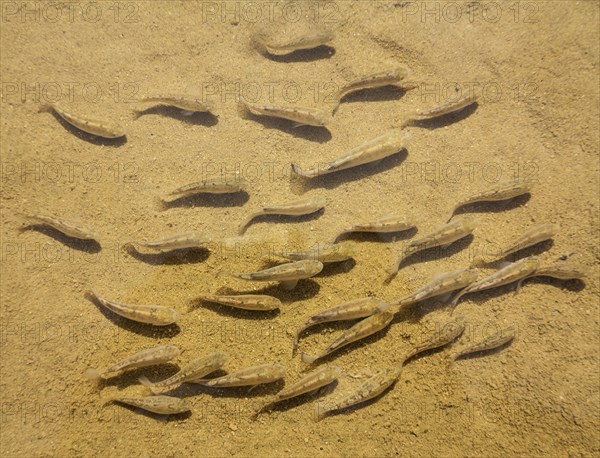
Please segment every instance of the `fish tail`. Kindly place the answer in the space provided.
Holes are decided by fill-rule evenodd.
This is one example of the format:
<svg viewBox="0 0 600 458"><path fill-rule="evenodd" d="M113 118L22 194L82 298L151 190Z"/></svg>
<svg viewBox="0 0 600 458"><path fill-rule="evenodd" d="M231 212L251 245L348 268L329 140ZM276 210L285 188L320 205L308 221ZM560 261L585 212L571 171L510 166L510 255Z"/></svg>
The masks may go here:
<svg viewBox="0 0 600 458"><path fill-rule="evenodd" d="M98 380L101 378L101 374L97 369L91 368L87 368L84 372L84 376L90 380Z"/></svg>

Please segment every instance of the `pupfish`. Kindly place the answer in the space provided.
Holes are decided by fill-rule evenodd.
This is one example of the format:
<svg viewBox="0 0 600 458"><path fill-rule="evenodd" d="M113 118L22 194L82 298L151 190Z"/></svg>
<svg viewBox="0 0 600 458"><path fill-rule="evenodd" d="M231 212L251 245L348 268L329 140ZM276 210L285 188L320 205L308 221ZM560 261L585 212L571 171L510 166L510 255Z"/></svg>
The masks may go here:
<svg viewBox="0 0 600 458"><path fill-rule="evenodd" d="M516 328L512 326L507 328L499 330L498 332L472 345L466 347L458 351L450 358L449 365L454 361L465 355L493 349L497 348L513 340L516 334Z"/></svg>
<svg viewBox="0 0 600 458"><path fill-rule="evenodd" d="M314 213L324 208L327 202L325 198L320 196L312 196L284 203L262 207L259 211L252 214L239 226L238 231L239 235L244 234L248 226L253 219L259 216L268 215L301 216L302 216Z"/></svg>
<svg viewBox="0 0 600 458"><path fill-rule="evenodd" d="M500 257L504 257L508 255L550 239L554 237L560 231L560 226L557 224L548 223L533 228L524 233L515 240L506 248L501 251Z"/></svg>
<svg viewBox="0 0 600 458"><path fill-rule="evenodd" d="M418 252L435 247L439 247L446 248L456 241L465 237L471 234L479 224L479 219L474 217L465 216L457 218L432 232L419 239L411 241L406 248L403 254L397 258L389 273L394 274L398 271L401 264L408 257Z"/></svg>
<svg viewBox="0 0 600 458"><path fill-rule="evenodd" d="M342 86L338 93L336 98L340 100L347 94L365 89L370 89L383 87L391 85L396 85L402 81L410 75L410 70L404 66L398 66L398 67L374 73L361 77Z"/></svg>
<svg viewBox="0 0 600 458"><path fill-rule="evenodd" d="M203 294L198 297L198 299L209 302L212 302L244 310L263 311L269 311L277 309L281 306L281 301L277 298L266 295L223 295Z"/></svg>
<svg viewBox="0 0 600 458"><path fill-rule="evenodd" d="M95 230L80 223L61 219L52 216L40 214L31 214L22 216L27 223L25 227L44 226L50 227L60 232L69 237L76 238L82 240L97 240L98 237Z"/></svg>
<svg viewBox="0 0 600 458"><path fill-rule="evenodd" d="M276 256L295 261L300 260L316 260L325 263L331 263L340 262L352 259L354 253L354 249L349 244L345 243L336 244L330 243L320 243L305 251L295 252L284 252L282 251L274 253Z"/></svg>
<svg viewBox="0 0 600 458"><path fill-rule="evenodd" d="M252 104L242 97L240 97L239 111L243 114L244 111L248 111L252 114L258 116L265 116L285 119L294 122L296 127L306 125L318 127L324 127L331 122L332 116L330 112L315 108L301 107L292 107L273 105L260 105Z"/></svg>
<svg viewBox="0 0 600 458"><path fill-rule="evenodd" d="M255 36L253 41L256 49L262 53L267 53L276 56L281 56L289 54L299 50L311 49L325 45L333 40L335 34L330 30L317 30L302 34L297 34L290 37L284 37L280 39L276 39L262 35Z"/></svg>
<svg viewBox="0 0 600 458"><path fill-rule="evenodd" d="M351 343L357 341L373 334L383 329L389 325L395 315L386 311L380 311L360 321L354 325L333 342L322 352L318 355L312 356L302 353L302 362L311 364L318 360Z"/></svg>
<svg viewBox="0 0 600 458"><path fill-rule="evenodd" d="M346 154L326 164L320 164L308 170L304 170L296 164L292 162L292 169L295 174L307 178L312 178L332 173L377 161L397 153L406 147L412 137L409 132L399 129L393 129L356 147Z"/></svg>
<svg viewBox="0 0 600 458"><path fill-rule="evenodd" d="M447 345L463 334L465 327L465 321L463 317L457 317L457 318L445 324L441 330L433 332L430 338L427 339L423 342L415 346L403 359L403 363L420 353L438 348Z"/></svg>
<svg viewBox="0 0 600 458"><path fill-rule="evenodd" d="M588 276L589 276L589 268L581 265L569 262L562 263L546 266L541 266L530 275L530 277L535 276L545 276L563 280L577 279L582 280Z"/></svg>
<svg viewBox="0 0 600 458"><path fill-rule="evenodd" d="M170 390L184 383L198 379L218 370L224 365L228 358L224 353L216 352L205 356L194 359L184 366L174 375L162 381L153 383L149 381L147 377L139 377L139 382L150 389L154 393Z"/></svg>
<svg viewBox="0 0 600 458"><path fill-rule="evenodd" d="M293 384L276 394L275 397L257 411L255 416L270 407L274 404L318 389L328 385L336 381L341 375L343 371L340 367L328 365L330 366L322 366L306 375L297 382Z"/></svg>
<svg viewBox="0 0 600 458"><path fill-rule="evenodd" d="M44 104L40 107L40 111L53 111L70 124L84 132L97 136L111 139L125 136L125 131L123 127L117 123L101 120L97 120L81 115L73 113L56 104Z"/></svg>
<svg viewBox="0 0 600 458"><path fill-rule="evenodd" d="M379 306L383 305L384 301L375 297L364 297L343 303L312 316L307 320L301 328L297 331L293 345L294 352L297 349L300 335L308 328L318 324L337 321L352 320L360 318L365 318L371 315L377 311Z"/></svg>
<svg viewBox="0 0 600 458"><path fill-rule="evenodd" d="M471 94L437 107L430 109L418 110L409 115L409 119L402 125L407 125L414 121L431 119L459 111L477 102L478 100L478 95Z"/></svg>
<svg viewBox="0 0 600 458"><path fill-rule="evenodd" d="M404 216L390 215L381 218L377 220L372 221L347 227L338 233L334 239L334 241L344 234L348 233L357 232L384 233L389 233L405 231L414 228L415 224L409 221Z"/></svg>
<svg viewBox="0 0 600 458"><path fill-rule="evenodd" d="M368 379L353 393L337 402L329 406L319 405L315 408L315 414L318 421L327 415L333 412L357 405L366 401L374 398L381 394L391 387L400 377L402 370L402 366L398 366L392 368L384 369Z"/></svg>
<svg viewBox="0 0 600 458"><path fill-rule="evenodd" d="M323 268L323 262L312 260L303 260L276 266L252 273L227 274L231 277L249 281L269 281L280 282L285 289L293 289L299 280L309 278L320 273Z"/></svg>
<svg viewBox="0 0 600 458"><path fill-rule="evenodd" d="M238 174L230 175L221 175L208 177L201 181L182 186L161 197L162 202L168 202L177 199L188 197L199 194L221 194L236 193L244 191L247 181Z"/></svg>
<svg viewBox="0 0 600 458"><path fill-rule="evenodd" d="M86 293L96 298L104 307L123 317L137 322L161 326L171 325L180 319L180 314L174 309L169 307L158 305L132 305L124 304L102 298L94 290L90 290Z"/></svg>
<svg viewBox="0 0 600 458"><path fill-rule="evenodd" d="M143 409L150 412L158 414L177 414L187 412L191 410L191 406L188 400L169 396L160 395L158 396L149 396L136 398L128 397L117 397L110 400L107 402L115 402L122 403Z"/></svg>
<svg viewBox="0 0 600 458"><path fill-rule="evenodd" d="M212 241L211 237L202 236L195 232L186 232L188 233L177 234L163 239L151 241L143 241L129 242L124 244L124 248L136 246L162 252L167 252L182 249L199 248L204 246Z"/></svg>
<svg viewBox="0 0 600 458"><path fill-rule="evenodd" d="M456 295L451 304L453 308L457 304L461 297L468 293L481 291L509 284L519 280L519 287L522 280L532 275L539 267L541 259L537 256L531 256L509 264L498 270L493 274L471 284Z"/></svg>
<svg viewBox="0 0 600 458"><path fill-rule="evenodd" d="M187 114L191 114L197 112L210 112L213 108L212 103L187 95L159 94L161 95L153 95L145 97L139 100L140 102L149 103L157 103L172 106L181 109Z"/></svg>
<svg viewBox="0 0 600 458"><path fill-rule="evenodd" d="M451 217L461 207L475 203L482 202L492 202L508 200L531 192L532 187L531 183L521 180L511 180L513 181L499 183L499 184L492 188L470 196L458 203L453 209Z"/></svg>
<svg viewBox="0 0 600 458"><path fill-rule="evenodd" d="M226 387L254 386L257 385L271 383L281 379L285 376L286 369L283 365L270 363L261 365L245 368L229 374L216 378L212 379L194 380L193 383L200 384L206 386L219 388Z"/></svg>
<svg viewBox="0 0 600 458"><path fill-rule="evenodd" d="M85 372L85 376L90 379L95 380L102 378L106 378L111 375L119 375L124 372L144 367L166 363L180 355L181 351L178 347L171 345L164 345L143 350L132 355L120 361L101 371L93 368L88 368Z"/></svg>

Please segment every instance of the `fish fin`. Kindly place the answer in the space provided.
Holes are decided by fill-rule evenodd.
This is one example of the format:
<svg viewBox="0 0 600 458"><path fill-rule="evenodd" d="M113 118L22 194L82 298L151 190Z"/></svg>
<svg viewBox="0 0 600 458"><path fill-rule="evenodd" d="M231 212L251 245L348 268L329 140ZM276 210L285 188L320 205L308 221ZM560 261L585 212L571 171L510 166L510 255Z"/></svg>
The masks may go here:
<svg viewBox="0 0 600 458"><path fill-rule="evenodd" d="M52 112L54 109L51 103L41 103L38 107L38 113Z"/></svg>
<svg viewBox="0 0 600 458"><path fill-rule="evenodd" d="M91 368L87 368L84 372L85 377L91 380L97 381L101 378L101 374L97 369Z"/></svg>
<svg viewBox="0 0 600 458"><path fill-rule="evenodd" d="M438 300L443 303L449 302L448 301L452 295L452 292L449 292L442 295L438 296Z"/></svg>
<svg viewBox="0 0 600 458"><path fill-rule="evenodd" d="M294 163L292 163L291 166L294 173L300 176L306 176L305 172L304 172L300 166Z"/></svg>
<svg viewBox="0 0 600 458"><path fill-rule="evenodd" d="M194 115L195 113L194 111L186 110L182 110L181 115L184 116L188 117Z"/></svg>
<svg viewBox="0 0 600 458"><path fill-rule="evenodd" d="M294 123L293 123L292 127L295 128L301 127L307 125L303 123L296 122Z"/></svg>
<svg viewBox="0 0 600 458"><path fill-rule="evenodd" d="M302 353L301 358L303 362L309 364L313 364L318 358L319 360L319 356L312 356L305 353Z"/></svg>
<svg viewBox="0 0 600 458"><path fill-rule="evenodd" d="M295 288L298 282L298 280L288 280L286 281L281 281L280 284L283 289L287 290L291 290Z"/></svg>
<svg viewBox="0 0 600 458"><path fill-rule="evenodd" d="M329 412L325 406L318 404L317 404L314 409L315 421L319 421L323 419L328 413Z"/></svg>
<svg viewBox="0 0 600 458"><path fill-rule="evenodd" d="M138 378L138 382L144 386L149 388L153 387L153 383L146 377L144 376L142 376Z"/></svg>

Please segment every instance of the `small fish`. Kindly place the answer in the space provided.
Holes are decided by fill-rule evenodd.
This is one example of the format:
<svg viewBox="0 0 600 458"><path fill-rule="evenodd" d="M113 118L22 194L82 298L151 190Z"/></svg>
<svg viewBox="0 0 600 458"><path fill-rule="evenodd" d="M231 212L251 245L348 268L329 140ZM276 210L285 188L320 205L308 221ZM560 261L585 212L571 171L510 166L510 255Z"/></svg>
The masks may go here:
<svg viewBox="0 0 600 458"><path fill-rule="evenodd" d="M146 103L150 102L173 106L182 110L187 114L191 114L197 112L210 112L213 108L212 103L188 96L184 95L178 95L162 94L160 95L154 95L142 98L138 101Z"/></svg>
<svg viewBox="0 0 600 458"><path fill-rule="evenodd" d="M39 214L32 214L28 215L23 215L23 219L28 223L24 228L38 226L48 226L60 232L69 237L76 238L82 240L97 240L98 237L92 228L84 226L77 222L64 220L51 216Z"/></svg>
<svg viewBox="0 0 600 458"><path fill-rule="evenodd" d="M340 100L345 96L351 93L365 89L370 89L383 87L392 85L396 85L409 76L411 72L406 66L399 66L398 67L391 69L371 74L361 77L342 86L338 93L336 98Z"/></svg>
<svg viewBox="0 0 600 458"><path fill-rule="evenodd" d="M176 310L169 307L157 305L131 305L123 304L100 297L94 290L90 290L86 293L94 297L106 308L123 317L137 322L161 326L171 325L180 319L180 315Z"/></svg>
<svg viewBox="0 0 600 458"><path fill-rule="evenodd" d="M537 276L545 276L563 280L568 280L575 279L582 280L589 276L589 267L584 266L569 262L565 262L547 266L541 266L530 275L530 277Z"/></svg>
<svg viewBox="0 0 600 458"><path fill-rule="evenodd" d="M223 175L208 177L202 181L189 184L178 188L160 198L164 202L169 202L173 200L189 197L198 194L223 194L243 192L246 185L246 180L238 174L233 176Z"/></svg>
<svg viewBox="0 0 600 458"><path fill-rule="evenodd" d="M274 398L258 410L255 416L259 414L274 404L284 400L299 396L306 393L316 390L330 384L338 379L343 372L341 368L336 366L323 366L311 372L295 383L276 394Z"/></svg>
<svg viewBox="0 0 600 458"><path fill-rule="evenodd" d="M385 133L356 147L346 154L328 163L319 165L309 170L304 170L292 162L292 170L296 174L306 178L313 178L377 161L397 153L404 149L411 139L411 134L407 131L399 129L393 129Z"/></svg>
<svg viewBox="0 0 600 458"><path fill-rule="evenodd" d="M266 295L221 295L203 294L198 297L198 299L209 302L212 302L244 310L265 311L275 310L281 307L281 301L277 298Z"/></svg>
<svg viewBox="0 0 600 458"><path fill-rule="evenodd" d="M513 340L516 334L516 328L512 326L507 328L503 329L492 335L487 337L481 341L460 350L453 355L450 359L449 366L456 360L465 355L497 348Z"/></svg>
<svg viewBox="0 0 600 458"><path fill-rule="evenodd" d="M231 277L249 281L269 281L280 282L285 289L293 289L299 280L309 278L320 273L323 268L323 263L313 260L303 260L280 265L252 273L227 274Z"/></svg>
<svg viewBox="0 0 600 458"><path fill-rule="evenodd" d="M272 105L260 105L252 104L240 96L240 101L239 108L241 113L248 111L252 114L258 116L265 116L285 119L294 122L296 127L305 125L319 127L326 127L331 121L332 117L331 113L316 108L298 107L291 107Z"/></svg>
<svg viewBox="0 0 600 458"><path fill-rule="evenodd" d="M470 196L458 203L454 208L452 212L451 218L457 210L461 207L475 203L482 202L493 202L507 200L526 194L531 193L532 184L522 180L514 180L512 181L500 183L496 186L488 190Z"/></svg>
<svg viewBox="0 0 600 458"><path fill-rule="evenodd" d="M70 124L79 129L87 133L97 136L111 139L125 136L125 131L121 125L107 121L96 120L80 115L73 114L60 106L56 104L43 104L40 108L40 112L45 111L53 111Z"/></svg>
<svg viewBox="0 0 600 458"><path fill-rule="evenodd" d="M191 406L187 400L174 397L160 395L162 396L149 396L137 398L123 397L114 398L108 401L122 403L140 408L147 411L158 414L177 414L187 412L191 410Z"/></svg>
<svg viewBox="0 0 600 458"><path fill-rule="evenodd" d="M271 383L284 378L286 370L284 365L270 363L261 365L245 368L218 378L210 379L194 380L193 383L200 384L205 386L221 388L226 387L255 386L254 385Z"/></svg>
<svg viewBox="0 0 600 458"><path fill-rule="evenodd" d="M518 288L520 285L521 281L535 273L539 267L540 261L539 256L531 256L509 264L498 270L493 274L471 284L456 295L451 304L452 308L456 305L462 296L469 293L481 291L509 284L519 280Z"/></svg>
<svg viewBox="0 0 600 458"><path fill-rule="evenodd" d="M162 239L153 241L145 241L129 242L124 244L124 248L135 246L137 246L162 252L167 252L175 250L195 248L201 248L213 240L209 237L201 236L196 232L186 232L188 233L179 234Z"/></svg>
<svg viewBox="0 0 600 458"><path fill-rule="evenodd" d="M440 331L434 331L431 337L413 348L403 359L403 364L408 360L420 353L438 348L446 345L450 343L460 336L465 331L465 321L463 317L458 317L455 319L445 324Z"/></svg>
<svg viewBox="0 0 600 458"><path fill-rule="evenodd" d="M312 31L302 35L296 35L286 39L275 39L266 37L263 35L258 35L253 38L255 48L262 53L267 53L276 56L284 56L299 50L311 49L325 45L333 40L334 36L333 32L329 30Z"/></svg>
<svg viewBox="0 0 600 458"><path fill-rule="evenodd" d="M339 232L334 239L335 242L341 235L348 233L355 232L386 233L390 233L404 231L414 228L415 224L406 220L404 217L394 215L381 218L377 220L361 224L354 225L346 228Z"/></svg>
<svg viewBox="0 0 600 458"><path fill-rule="evenodd" d="M301 216L302 216L314 213L324 208L327 202L325 198L320 196L313 196L311 197L303 198L285 203L266 206L249 216L238 228L238 234L240 235L244 234L248 226L253 219L259 216L268 215Z"/></svg>
<svg viewBox="0 0 600 458"><path fill-rule="evenodd" d="M393 313L397 313L400 308L433 297L438 296L460 289L464 288L476 281L478 275L476 269L462 269L436 275L431 282L427 284L418 290L396 301L391 302L380 307L380 310L387 310L391 308Z"/></svg>
<svg viewBox="0 0 600 458"><path fill-rule="evenodd" d="M419 239L411 241L406 248L404 254L399 256L390 270L389 273L393 275L398 271L401 264L404 260L415 253L435 247L439 247L446 248L456 241L470 235L475 229L479 223L479 218L465 216L457 218L432 232Z"/></svg>
<svg viewBox="0 0 600 458"><path fill-rule="evenodd" d="M150 389L152 393L156 393L170 390L186 382L194 381L220 369L224 365L228 358L224 353L216 352L205 356L194 359L184 366L174 375L162 381L153 383L149 381L146 377L139 377L139 382Z"/></svg>
<svg viewBox="0 0 600 458"><path fill-rule="evenodd" d="M365 318L375 313L379 307L386 303L382 300L375 297L365 297L343 303L319 313L310 317L301 328L297 331L293 345L293 350L297 350L300 335L308 328L318 324L337 321L352 320L360 318Z"/></svg>
<svg viewBox="0 0 600 458"><path fill-rule="evenodd" d="M337 339L333 342L322 352L316 356L311 356L306 354L302 354L302 361L306 363L312 364L316 361L353 342L357 341L373 334L383 329L389 325L395 314L384 311L380 311L358 322L346 331Z"/></svg>
<svg viewBox="0 0 600 458"><path fill-rule="evenodd" d="M348 244L319 243L305 251L299 252L280 252L274 253L276 256L296 261L309 259L319 261L323 263L331 263L340 262L352 259L355 250Z"/></svg>
<svg viewBox="0 0 600 458"><path fill-rule="evenodd" d="M501 251L500 257L504 257L521 250L530 247L554 237L560 231L560 225L550 223L534 227L534 228L524 233L515 240L506 248Z"/></svg>
<svg viewBox="0 0 600 458"><path fill-rule="evenodd" d="M474 94L462 97L457 100L449 102L446 104L427 110L417 110L409 116L408 120L403 123L403 126L410 124L414 121L431 119L458 111L477 102L479 97Z"/></svg>
<svg viewBox="0 0 600 458"><path fill-rule="evenodd" d="M180 355L181 351L178 347L171 345L164 345L143 350L132 355L120 361L101 371L93 368L88 368L85 372L85 376L90 379L95 380L106 377L112 374L116 376L131 370L149 366L162 364L167 362Z"/></svg>
<svg viewBox="0 0 600 458"><path fill-rule="evenodd" d="M353 406L374 398L386 391L389 388L399 379L402 371L402 366L398 366L380 371L372 377L367 380L354 392L348 396L330 406L317 405L315 409L315 414L318 421L330 413Z"/></svg>

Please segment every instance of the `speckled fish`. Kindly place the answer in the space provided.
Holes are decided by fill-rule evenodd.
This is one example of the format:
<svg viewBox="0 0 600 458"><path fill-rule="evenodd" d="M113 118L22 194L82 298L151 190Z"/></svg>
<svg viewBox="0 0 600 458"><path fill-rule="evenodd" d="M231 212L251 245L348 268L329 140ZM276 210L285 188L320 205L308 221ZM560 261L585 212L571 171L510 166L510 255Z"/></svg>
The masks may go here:
<svg viewBox="0 0 600 458"><path fill-rule="evenodd" d="M418 110L409 115L408 120L402 125L407 125L414 121L431 119L459 111L477 102L479 97L473 94L471 95L463 96L457 100L449 102L443 105L430 109L422 110Z"/></svg>
<svg viewBox="0 0 600 458"><path fill-rule="evenodd" d="M249 294L245 295L223 295L203 294L197 298L201 300L225 305L239 309L258 311L269 311L277 309L281 307L281 301L277 298L266 295L253 295Z"/></svg>
<svg viewBox="0 0 600 458"><path fill-rule="evenodd" d="M458 317L455 319L445 324L440 331L434 331L431 337L414 347L403 359L403 363L402 364L411 358L420 353L438 348L446 345L452 342L457 338L462 335L465 329L465 321L463 317Z"/></svg>
<svg viewBox="0 0 600 458"><path fill-rule="evenodd" d="M527 231L512 242L509 246L502 250L499 257L504 257L508 255L550 239L554 237L560 231L560 225L550 223L537 226Z"/></svg>
<svg viewBox="0 0 600 458"><path fill-rule="evenodd" d="M381 394L391 387L400 377L402 370L402 366L398 366L380 371L375 375L364 382L355 392L335 403L329 406L319 405L315 408L315 414L318 421L333 412L357 405L366 401L374 398Z"/></svg>
<svg viewBox="0 0 600 458"><path fill-rule="evenodd" d="M406 147L411 138L411 134L407 131L399 129L393 129L379 136L360 145L344 155L328 163L319 165L309 170L304 170L296 164L292 162L292 170L296 174L306 178L312 178L344 170L369 163L377 161L397 153Z"/></svg>
<svg viewBox="0 0 600 458"><path fill-rule="evenodd" d="M169 396L159 395L161 396L149 396L137 398L127 397L120 397L114 398L106 402L115 402L122 403L140 408L147 411L158 414L177 414L187 412L191 410L191 405L187 400Z"/></svg>
<svg viewBox="0 0 600 458"><path fill-rule="evenodd" d="M280 282L285 289L293 289L299 280L309 278L321 272L323 268L323 263L313 260L302 260L272 267L267 269L252 273L226 274L235 278L250 281L257 281Z"/></svg>
<svg viewBox="0 0 600 458"><path fill-rule="evenodd" d="M212 103L195 98L191 96L166 94L162 94L160 95L153 95L140 99L139 102L150 103L156 103L175 107L183 110L185 114L191 114L197 112L210 112L213 107Z"/></svg>
<svg viewBox="0 0 600 458"><path fill-rule="evenodd" d="M169 307L158 305L132 305L124 304L102 298L94 290L90 290L86 293L94 297L106 308L119 315L132 321L159 326L165 326L170 325L179 320L180 316L176 310Z"/></svg>
<svg viewBox="0 0 600 458"><path fill-rule="evenodd" d="M337 321L353 320L370 316L376 312L381 305L385 304L383 300L375 297L365 297L343 303L319 313L310 317L301 328L297 331L293 346L294 352L297 348L300 335L308 328L318 324Z"/></svg>
<svg viewBox="0 0 600 458"><path fill-rule="evenodd" d="M334 241L344 234L348 233L357 232L384 233L391 233L405 231L414 228L415 224L406 220L406 218L402 216L390 215L377 220L361 224L350 226L339 232L334 239Z"/></svg>
<svg viewBox="0 0 600 458"><path fill-rule="evenodd" d="M338 379L342 373L342 368L335 366L323 366L306 375L297 382L293 384L276 394L274 398L267 403L256 412L255 416L270 407L274 404L284 400L299 396L306 393L316 390L332 383Z"/></svg>
<svg viewBox="0 0 600 458"><path fill-rule="evenodd" d="M149 366L163 364L175 358L180 355L181 351L178 347L171 345L164 345L143 350L132 355L120 361L101 371L93 368L88 368L85 372L85 376L90 379L95 380L102 378L119 375L127 371Z"/></svg>
<svg viewBox="0 0 600 458"><path fill-rule="evenodd" d="M174 375L162 381L153 383L149 381L145 376L138 379L140 383L150 389L154 393L170 390L186 382L193 381L201 378L220 369L226 362L228 358L224 353L216 352L206 356L195 358L183 367Z"/></svg>
<svg viewBox="0 0 600 458"><path fill-rule="evenodd" d="M419 239L411 241L406 248L401 256L400 255L388 273L394 274L398 271L401 264L408 257L418 252L435 247L439 247L446 248L456 241L465 237L471 234L479 224L479 219L474 217L465 216L457 218L434 231Z"/></svg>
<svg viewBox="0 0 600 458"><path fill-rule="evenodd" d="M530 277L537 276L545 276L563 280L568 280L575 279L582 280L589 276L589 268L581 265L569 262L562 263L546 266L541 266L528 276Z"/></svg>
<svg viewBox="0 0 600 458"><path fill-rule="evenodd" d="M52 216L39 214L22 215L22 217L26 222L27 225L21 230L23 230L29 227L40 226L45 226L50 227L60 232L69 237L76 238L82 240L97 240L98 237L94 230L90 227L85 226L78 222L69 221L57 218Z"/></svg>
<svg viewBox="0 0 600 458"><path fill-rule="evenodd" d="M465 355L497 348L513 340L516 334L516 328L513 326L499 330L498 332L474 344L463 348L457 352L450 358L449 365L454 361Z"/></svg>
<svg viewBox="0 0 600 458"><path fill-rule="evenodd" d="M256 116L265 116L285 119L294 122L296 127L305 125L319 127L325 127L331 122L332 116L330 112L315 108L301 107L292 107L272 105L258 105L250 103L242 97L240 97L239 111L242 114L247 111Z"/></svg>
<svg viewBox="0 0 600 458"><path fill-rule="evenodd" d="M378 88L392 85L396 85L402 81L410 75L410 70L404 66L398 66L398 67L363 76L342 86L338 93L336 98L340 100L345 96L353 92L368 89Z"/></svg>
<svg viewBox="0 0 600 458"><path fill-rule="evenodd" d="M354 250L349 244L341 243L337 244L329 243L320 243L305 251L297 252L284 252L282 251L274 253L276 256L295 261L302 260L315 260L326 263L342 262L353 258Z"/></svg>
<svg viewBox="0 0 600 458"><path fill-rule="evenodd" d="M464 288L476 281L478 275L476 269L462 269L436 275L431 282L414 292L407 295L396 301L380 306L380 310L389 310L393 313L397 313L402 307L437 296L439 296L453 291Z"/></svg>
<svg viewBox="0 0 600 458"><path fill-rule="evenodd" d="M306 363L312 364L316 361L353 342L360 340L373 334L383 329L389 325L395 314L384 311L380 311L360 321L346 331L337 339L333 342L322 352L318 355L312 356L302 353L302 361Z"/></svg>
<svg viewBox="0 0 600 458"><path fill-rule="evenodd" d="M200 384L206 386L220 388L229 387L252 386L271 383L281 379L285 376L286 369L283 365L270 363L261 365L245 368L224 376L212 379L194 380L193 383Z"/></svg>
<svg viewBox="0 0 600 458"><path fill-rule="evenodd" d="M531 256L509 264L498 270L493 274L478 281L471 284L456 295L451 304L452 308L456 305L462 296L469 293L481 291L509 284L518 281L520 287L520 281L532 275L539 268L540 260L538 256Z"/></svg>
<svg viewBox="0 0 600 458"><path fill-rule="evenodd" d="M267 37L263 35L256 35L253 40L257 50L262 53L267 53L276 56L281 56L290 54L296 51L314 48L325 45L333 40L335 34L330 30L316 30L300 35L295 35L290 37L282 36L281 38Z"/></svg>
<svg viewBox="0 0 600 458"><path fill-rule="evenodd" d="M160 198L164 202L169 202L174 200L188 197L199 194L225 194L243 192L248 182L241 176L235 173L234 175L220 175L208 177L201 181L193 183L180 187Z"/></svg>
<svg viewBox="0 0 600 458"><path fill-rule="evenodd" d="M532 184L522 180L514 180L512 181L500 183L494 187L490 189L470 196L458 203L453 209L451 217L461 207L475 203L482 202L493 202L507 200L526 194L531 193Z"/></svg>
<svg viewBox="0 0 600 458"><path fill-rule="evenodd" d="M318 196L312 196L280 204L276 204L268 206L262 207L259 211L252 214L238 227L238 234L240 235L244 234L248 226L253 219L259 216L268 215L302 216L314 213L324 208L328 201L324 197Z"/></svg>
<svg viewBox="0 0 600 458"><path fill-rule="evenodd" d="M122 126L117 123L101 120L96 120L85 116L72 113L56 104L44 104L40 107L40 111L54 111L63 119L70 124L82 131L97 136L111 139L125 136L125 131Z"/></svg>
<svg viewBox="0 0 600 458"><path fill-rule="evenodd" d="M202 236L195 232L186 232L188 233L177 234L163 239L152 241L137 241L124 244L124 248L136 246L162 252L167 252L181 249L200 248L211 242L211 238L206 236Z"/></svg>

